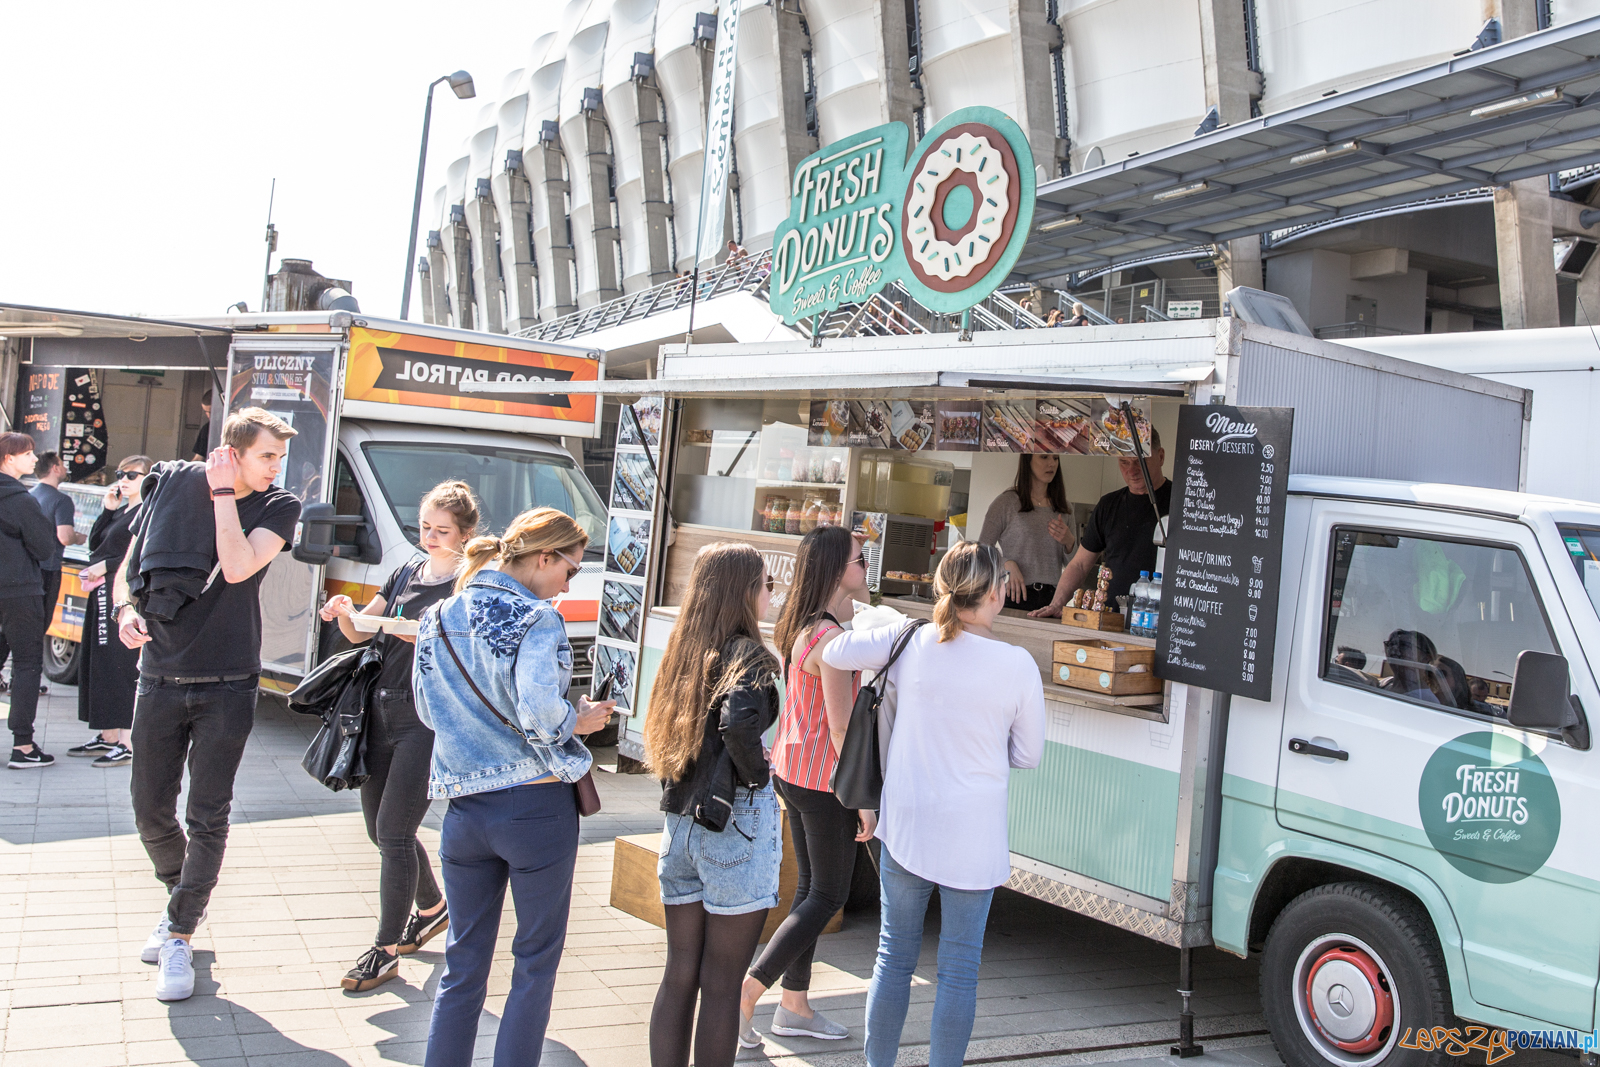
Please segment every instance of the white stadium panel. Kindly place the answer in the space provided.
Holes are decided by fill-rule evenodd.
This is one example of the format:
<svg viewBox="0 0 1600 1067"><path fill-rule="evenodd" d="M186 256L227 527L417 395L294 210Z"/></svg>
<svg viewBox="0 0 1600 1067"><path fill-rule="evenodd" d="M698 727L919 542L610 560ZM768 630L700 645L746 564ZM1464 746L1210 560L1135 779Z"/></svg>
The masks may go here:
<svg viewBox="0 0 1600 1067"><path fill-rule="evenodd" d="M476 202L477 181L491 177L493 170L498 123L498 105L493 101L482 104L475 123L476 131L467 138L469 162L464 189L465 217L471 240L472 272L480 319L474 323L477 329L485 329L491 323L504 321L498 314L491 317L488 304L491 298L491 289L485 276L485 256L493 256L497 234L483 232ZM498 302L498 293L492 296Z"/></svg>
<svg viewBox="0 0 1600 1067"><path fill-rule="evenodd" d="M459 276L455 242L451 240L449 228L452 209L464 203L467 175L470 168L470 157L467 153L469 142L463 141L462 154L446 167L445 200L441 229L443 239L442 246L446 267L445 282L449 296L453 325L463 326L470 320L465 313L470 297L464 298L458 291L456 280Z"/></svg>
<svg viewBox="0 0 1600 1067"><path fill-rule="evenodd" d="M1074 171L1083 169L1085 155L1098 146L1108 163L1189 138L1206 112L1198 7L1193 4L1175 4L1167 0L1072 0L1064 5L1059 21L1064 34Z"/></svg>
<svg viewBox="0 0 1600 1067"><path fill-rule="evenodd" d="M1559 26L1600 14L1600 0L1551 0L1552 18L1552 25Z"/></svg>
<svg viewBox="0 0 1600 1067"><path fill-rule="evenodd" d="M693 41L695 14L702 12L715 13L715 0L662 0L657 11L655 31L657 77L668 117L670 154L668 164L675 210L674 224L677 258L674 269L692 269L696 241L703 160L705 103L702 89L700 56Z"/></svg>
<svg viewBox="0 0 1600 1067"><path fill-rule="evenodd" d="M492 195L503 238L500 243L501 274L505 281L505 322L510 323L525 311L518 306L518 294L516 282L516 246L509 236L512 214L510 195L510 179L505 163L508 151L521 150L528 102L526 71L516 70L505 79L503 91L504 101L497 106L497 136L493 164L490 175ZM525 309L528 317L533 318L533 309Z"/></svg>
<svg viewBox="0 0 1600 1067"><path fill-rule="evenodd" d="M923 75L927 107L926 120L930 126L964 106L991 106L1020 121L1024 117L1017 100L1018 78L1015 66L1008 0L921 0Z"/></svg>
<svg viewBox="0 0 1600 1067"><path fill-rule="evenodd" d="M535 254L539 275L538 299L541 308L547 308L557 303L554 266L549 259L551 216L549 198L543 185L543 165L544 147L539 138L543 122L557 120L559 94L565 51L564 42L558 34L550 34L546 42L548 61L536 66L530 77L527 110L523 136L524 164L532 184L531 195ZM536 165L531 159L537 154L540 160Z"/></svg>
<svg viewBox="0 0 1600 1067"><path fill-rule="evenodd" d="M648 286L650 269L642 174L641 144L637 124L641 119L654 120L658 115L639 116L638 92L630 76L634 54L652 52L656 10L655 0L615 0L610 7L610 26L606 42L602 73L604 108L611 135L623 263L623 286L626 291Z"/></svg>
<svg viewBox="0 0 1600 1067"><path fill-rule="evenodd" d="M1447 59L1472 45L1486 18L1481 5L1460 0L1407 0L1403 3L1375 5L1365 0L1256 0L1264 82L1263 113L1276 112L1317 100L1330 90L1346 90Z"/></svg>
<svg viewBox="0 0 1600 1067"><path fill-rule="evenodd" d="M585 307L595 303L599 280L597 273L597 254L594 230L597 225L610 225L609 187L592 188L588 157L587 117L581 108L584 89L599 87L608 25L603 16L608 4L594 3L588 10L568 43L560 93L559 118L562 145L567 157L570 188L570 217L578 274L578 304Z"/></svg>
<svg viewBox="0 0 1600 1067"><path fill-rule="evenodd" d="M881 36L876 4L864 4L856 0L808 0L805 9L811 35L820 143L825 144L888 121L879 47Z"/></svg>
<svg viewBox="0 0 1600 1067"><path fill-rule="evenodd" d="M739 204L744 244L752 252L770 248L775 227L787 214L790 173L782 142L782 95L779 83L773 8L759 0L744 0L740 16L739 61L735 77L735 154L740 176Z"/></svg>

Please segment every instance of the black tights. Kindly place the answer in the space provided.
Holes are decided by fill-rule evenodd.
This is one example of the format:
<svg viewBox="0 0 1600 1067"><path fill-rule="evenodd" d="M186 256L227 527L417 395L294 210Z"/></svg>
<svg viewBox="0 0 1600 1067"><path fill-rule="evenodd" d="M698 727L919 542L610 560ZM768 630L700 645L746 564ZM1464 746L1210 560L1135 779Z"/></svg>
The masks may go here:
<svg viewBox="0 0 1600 1067"><path fill-rule="evenodd" d="M739 1009L742 982L765 923L766 909L735 916L708 914L700 903L665 906L668 953L663 977L652 1011L649 1035L652 1067L688 1067L693 1035L694 1067L731 1067L738 1049ZM698 1027L694 1024L697 992L700 1000Z"/></svg>

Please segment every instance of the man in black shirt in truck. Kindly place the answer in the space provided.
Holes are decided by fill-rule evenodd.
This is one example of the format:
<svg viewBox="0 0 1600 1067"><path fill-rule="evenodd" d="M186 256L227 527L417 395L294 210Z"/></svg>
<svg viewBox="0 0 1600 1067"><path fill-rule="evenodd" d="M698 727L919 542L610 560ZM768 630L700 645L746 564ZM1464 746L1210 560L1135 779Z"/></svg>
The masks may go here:
<svg viewBox="0 0 1600 1067"><path fill-rule="evenodd" d="M1064 567L1051 604L1030 613L1033 617L1058 617L1075 590L1091 584L1101 561L1111 568L1112 576L1107 599L1107 610L1116 610L1116 597L1126 595L1142 571L1154 571L1157 555L1154 539L1156 520L1151 504L1152 495L1163 518L1169 513L1172 485L1163 475L1164 450L1154 426L1150 427L1151 451L1146 458L1154 490L1153 495L1147 488L1138 457L1131 455L1120 456L1117 463L1126 487L1103 496L1094 508L1074 557Z"/></svg>
<svg viewBox="0 0 1600 1067"><path fill-rule="evenodd" d="M141 650L133 732L132 799L137 829L159 879L170 888L169 904L140 957L159 964L155 995L163 1001L190 997L195 980L189 940L202 920L222 863L236 772L253 724L260 667L261 625L258 590L266 567L291 540L301 510L297 498L275 485L295 429L262 408L246 408L227 416L220 446L204 462L160 463L145 480L143 505L128 552L115 578L113 613L124 645ZM186 761L190 772L185 834L175 814Z"/></svg>

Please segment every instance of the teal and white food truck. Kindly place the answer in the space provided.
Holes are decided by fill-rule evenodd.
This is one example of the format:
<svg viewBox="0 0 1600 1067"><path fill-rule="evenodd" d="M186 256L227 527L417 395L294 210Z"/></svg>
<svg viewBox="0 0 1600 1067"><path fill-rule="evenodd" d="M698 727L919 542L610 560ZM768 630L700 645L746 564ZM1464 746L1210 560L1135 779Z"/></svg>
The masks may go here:
<svg viewBox="0 0 1600 1067"><path fill-rule="evenodd" d="M1245 685L1201 685L1101 612L1074 617L1099 629L1004 613L994 632L1030 650L1044 676L1049 721L1044 763L1011 779L1011 888L1184 950L1206 945L1261 958L1264 1010L1281 1055L1294 1066L1412 1063L1445 1056L1422 1031L1465 1024L1493 1030L1592 1029L1600 961L1600 826L1587 818L1600 801L1600 765L1586 716L1600 712L1600 506L1523 494L1532 395L1528 390L1227 319L1079 329L665 348L655 380L571 386L633 399L645 417L617 453L634 452L629 500L613 492L611 533L633 547L626 571L609 559L601 610L600 659L623 668L623 753L637 755L653 679L695 551L714 540L746 540L765 554L782 601L800 532L816 522L848 521L876 535L867 552L882 600L911 616L930 613L928 575L954 536L978 537L989 502L1012 483L1020 451L1058 453L1077 523L1101 495L1123 484L1105 442L1125 401L1159 431L1175 502L1200 498L1196 459L1228 432L1235 452L1257 448L1251 410L1293 411L1286 478L1267 446L1251 454L1264 470L1260 515L1276 525L1238 555L1173 559L1182 531L1174 527L1163 587L1164 643L1184 624L1194 658L1217 660L1219 633L1244 634ZM1154 670L1071 670L1097 641ZM1233 406L1205 441L1193 406ZM1247 631L1225 615L1252 597Z"/></svg>

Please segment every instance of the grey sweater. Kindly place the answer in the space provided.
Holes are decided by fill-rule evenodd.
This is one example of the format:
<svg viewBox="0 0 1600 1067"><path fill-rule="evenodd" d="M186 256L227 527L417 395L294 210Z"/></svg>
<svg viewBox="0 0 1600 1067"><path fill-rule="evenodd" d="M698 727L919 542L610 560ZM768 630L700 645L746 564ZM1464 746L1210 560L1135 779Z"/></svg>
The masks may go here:
<svg viewBox="0 0 1600 1067"><path fill-rule="evenodd" d="M1027 584L1055 585L1059 580L1061 571L1070 557L1070 551L1051 536L1047 527L1058 514L1047 505L1022 513L1016 490L1008 489L1000 494L989 507L979 538L982 543L999 546L1006 559L1017 563Z"/></svg>

